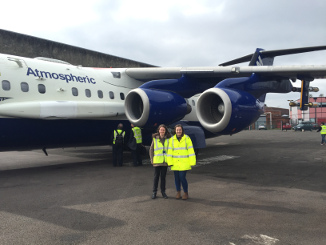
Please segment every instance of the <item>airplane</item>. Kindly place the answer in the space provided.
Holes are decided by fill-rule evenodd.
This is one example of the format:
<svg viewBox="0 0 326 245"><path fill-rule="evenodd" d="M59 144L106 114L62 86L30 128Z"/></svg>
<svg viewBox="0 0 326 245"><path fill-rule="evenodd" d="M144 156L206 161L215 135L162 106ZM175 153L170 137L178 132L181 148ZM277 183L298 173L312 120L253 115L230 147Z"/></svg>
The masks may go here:
<svg viewBox="0 0 326 245"><path fill-rule="evenodd" d="M310 81L326 78L326 66L273 66L274 57L321 50L325 50L326 46L316 46L291 49L267 51L259 48L252 54L212 67L185 67L113 68L101 68L83 67L58 60L47 58L28 58L5 54L0 54L0 151L42 149L47 156L46 148L60 148L76 146L110 145L110 135L119 123L123 123L128 138L131 123L143 129L143 143L148 146L151 142L151 136L159 124L174 125L180 122L184 127L185 131L191 138L196 149L206 147L205 139L222 135L230 135L240 132L256 121L263 112L266 93L286 93L297 91L301 92L300 108L304 110L308 107L309 90L314 91L310 86ZM291 83L301 79L301 88L294 88ZM249 62L249 66L239 66L235 64Z"/></svg>

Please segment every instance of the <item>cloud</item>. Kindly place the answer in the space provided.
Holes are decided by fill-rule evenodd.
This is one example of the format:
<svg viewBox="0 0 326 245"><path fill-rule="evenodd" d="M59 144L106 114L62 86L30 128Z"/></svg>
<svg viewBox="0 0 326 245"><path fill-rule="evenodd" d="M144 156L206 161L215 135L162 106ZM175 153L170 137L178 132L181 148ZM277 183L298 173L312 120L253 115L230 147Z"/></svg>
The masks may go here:
<svg viewBox="0 0 326 245"><path fill-rule="evenodd" d="M324 12L326 8L326 2L322 0L308 1L287 0L263 1L259 0L245 1L228 0L223 1L205 0L200 1L190 0L168 0L161 2L146 0L135 1L131 0L110 1L100 0L87 2L58 0L49 5L40 1L32 0L6 3L0 17L0 28L27 34L122 57L160 66L214 66L229 60L254 52L256 48L263 48L267 50L310 46L325 45L326 35L325 23L326 19ZM275 59L275 65L284 65L325 64L325 51L307 54L286 56ZM267 95L267 104L275 105L279 104L287 108L286 98L297 95ZM326 94L326 85L320 83L322 93Z"/></svg>

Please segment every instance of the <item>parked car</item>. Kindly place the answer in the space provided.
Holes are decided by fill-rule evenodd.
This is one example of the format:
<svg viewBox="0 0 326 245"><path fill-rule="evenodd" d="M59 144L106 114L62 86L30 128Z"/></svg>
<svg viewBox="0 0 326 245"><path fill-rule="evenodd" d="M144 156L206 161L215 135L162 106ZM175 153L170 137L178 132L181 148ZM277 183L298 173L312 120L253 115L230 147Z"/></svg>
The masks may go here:
<svg viewBox="0 0 326 245"><path fill-rule="evenodd" d="M292 130L299 131L311 131L315 128L314 127L312 123L300 123L292 128L294 129Z"/></svg>
<svg viewBox="0 0 326 245"><path fill-rule="evenodd" d="M313 129L316 130L320 128L320 125L316 123L311 124L313 125Z"/></svg>
<svg viewBox="0 0 326 245"><path fill-rule="evenodd" d="M292 128L292 126L288 123L284 124L283 123L282 130L291 130Z"/></svg>
<svg viewBox="0 0 326 245"><path fill-rule="evenodd" d="M259 125L258 129L261 130L267 130L266 126L264 125Z"/></svg>

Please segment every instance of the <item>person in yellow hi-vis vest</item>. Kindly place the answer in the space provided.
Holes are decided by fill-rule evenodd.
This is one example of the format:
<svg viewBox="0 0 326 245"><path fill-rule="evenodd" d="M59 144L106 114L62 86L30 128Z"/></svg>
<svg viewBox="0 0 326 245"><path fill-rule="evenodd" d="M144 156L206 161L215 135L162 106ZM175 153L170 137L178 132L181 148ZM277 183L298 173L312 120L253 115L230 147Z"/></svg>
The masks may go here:
<svg viewBox="0 0 326 245"><path fill-rule="evenodd" d="M114 130L112 136L112 150L113 158L112 156L113 161L113 165L114 167L118 166L122 167L123 163L123 153L124 143L125 131L123 131L123 124L121 123L119 123L117 129L118 130Z"/></svg>
<svg viewBox="0 0 326 245"><path fill-rule="evenodd" d="M141 130L140 128L135 126L132 123L131 126L131 131L129 143L129 148L131 149L133 160L133 164L135 167L140 166L142 166L141 146L142 144L142 135Z"/></svg>
<svg viewBox="0 0 326 245"><path fill-rule="evenodd" d="M182 197L183 200L187 200L189 196L188 195L188 183L186 178L186 174L189 169L190 171L192 166L196 165L196 157L191 139L188 135L184 134L184 130L181 124L175 126L175 134L169 141L169 146L167 159L168 161L168 165L171 166L171 170L174 171L175 183L176 188L177 192L176 199L181 199L181 184L183 189L184 193Z"/></svg>
<svg viewBox="0 0 326 245"><path fill-rule="evenodd" d="M152 199L156 198L159 179L161 176L161 181L160 186L162 195L166 200L168 197L165 192L166 188L166 180L167 166L168 168L167 161L167 155L169 144L169 140L171 136L166 126L163 124L157 128L157 133L153 134L152 139L153 137L152 143L150 147L149 153L151 162L154 168L154 179Z"/></svg>
<svg viewBox="0 0 326 245"><path fill-rule="evenodd" d="M316 131L319 132L320 132L322 138L321 142L321 145L324 145L325 143L326 129L325 123L323 122L322 122L318 130Z"/></svg>

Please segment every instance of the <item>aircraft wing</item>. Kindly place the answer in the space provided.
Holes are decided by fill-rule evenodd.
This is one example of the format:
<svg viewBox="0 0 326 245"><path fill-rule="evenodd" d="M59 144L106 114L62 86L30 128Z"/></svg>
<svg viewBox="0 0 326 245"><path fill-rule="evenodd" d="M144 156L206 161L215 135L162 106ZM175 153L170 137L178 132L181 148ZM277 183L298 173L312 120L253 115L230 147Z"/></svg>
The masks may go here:
<svg viewBox="0 0 326 245"><path fill-rule="evenodd" d="M214 67L180 67L162 68L158 67L152 68L127 68L125 73L129 76L138 80L147 81L159 79L177 79L184 75L191 77L202 78L217 78L221 81L221 78L244 77L249 76L253 73L260 75L260 77L268 77L296 79L302 80L315 78L320 79L326 78L326 65L310 66L304 65L306 66L248 66Z"/></svg>

